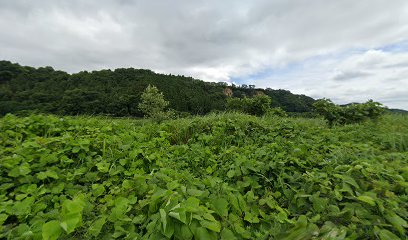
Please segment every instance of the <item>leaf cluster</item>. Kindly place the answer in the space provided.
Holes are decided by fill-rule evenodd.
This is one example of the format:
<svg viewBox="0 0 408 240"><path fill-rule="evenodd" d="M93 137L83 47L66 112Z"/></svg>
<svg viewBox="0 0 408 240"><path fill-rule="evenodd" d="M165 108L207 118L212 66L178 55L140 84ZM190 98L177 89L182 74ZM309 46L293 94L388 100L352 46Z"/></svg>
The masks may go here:
<svg viewBox="0 0 408 240"><path fill-rule="evenodd" d="M381 115L385 113L385 109L381 103L375 102L372 100L359 104L350 104L345 106L341 106L334 104L331 100L327 99L318 99L313 105L316 111L325 118L328 122L331 127L334 124L344 125L345 124L361 123L367 120L377 120Z"/></svg>
<svg viewBox="0 0 408 240"><path fill-rule="evenodd" d="M260 116L264 115L266 113L270 110L271 106L272 100L269 96L265 95L261 94L263 95L258 95L251 98L243 97L245 98L229 98L228 97L226 106L228 110L232 111L236 111L246 113L251 115Z"/></svg>
<svg viewBox="0 0 408 240"><path fill-rule="evenodd" d="M391 145L385 134L408 136L406 118L395 116L386 117L378 127L369 123L327 129L320 119L260 118L243 114L226 114L169 121L160 124L143 120L110 119L32 115L24 118L8 115L0 119L0 238L19 239L276 239L406 239L408 210L407 202L408 156L402 137Z"/></svg>

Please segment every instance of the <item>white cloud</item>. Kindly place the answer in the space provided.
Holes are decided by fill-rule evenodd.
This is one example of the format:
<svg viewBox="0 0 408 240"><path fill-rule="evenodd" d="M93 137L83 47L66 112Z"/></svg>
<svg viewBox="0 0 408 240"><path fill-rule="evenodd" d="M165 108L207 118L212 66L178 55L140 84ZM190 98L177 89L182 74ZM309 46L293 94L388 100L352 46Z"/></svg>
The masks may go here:
<svg viewBox="0 0 408 240"><path fill-rule="evenodd" d="M405 84L406 74L404 69L407 47L398 53L376 50L368 50L408 40L408 2L404 0L385 1L381 0L341 1L314 0L310 1L264 0L245 1L229 0L190 1L182 0L168 1L92 0L84 1L76 0L66 1L44 0L35 1L19 0L2 0L0 4L0 58L34 66L50 65L56 68L72 72L105 68L127 67L146 68L161 72L185 75L212 81L232 81L239 79L247 84L253 83L266 87L278 87L316 96L324 96L343 101L357 101L363 96L379 96L375 89L382 89L381 96L392 105L408 108L398 96L403 93L393 90L397 84ZM273 76L263 76L259 79L249 77L270 70ZM366 51L353 53L353 49L369 49ZM345 94L346 90L357 95ZM401 85L397 90L406 89Z"/></svg>
<svg viewBox="0 0 408 240"><path fill-rule="evenodd" d="M301 63L299 67L286 69L287 75L280 74L269 76L256 80L257 85L264 86L273 85L277 88L282 88L291 89L298 93L303 93L318 98L328 97L338 103L361 102L371 99L379 101L392 108L397 108L408 109L408 52L387 52L374 49L355 53L350 53L345 55L339 54L331 56L326 56L317 60L312 59Z"/></svg>

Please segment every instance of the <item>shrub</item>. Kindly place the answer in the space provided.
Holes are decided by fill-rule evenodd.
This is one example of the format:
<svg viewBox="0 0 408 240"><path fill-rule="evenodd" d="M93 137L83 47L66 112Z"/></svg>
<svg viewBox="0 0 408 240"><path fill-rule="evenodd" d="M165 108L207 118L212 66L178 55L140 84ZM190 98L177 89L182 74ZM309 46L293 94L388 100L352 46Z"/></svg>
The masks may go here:
<svg viewBox="0 0 408 240"><path fill-rule="evenodd" d="M379 118L385 111L385 110L381 103L375 102L372 100L359 104L351 104L343 107L335 104L329 99L319 99L313 104L315 111L324 117L328 122L330 126L337 124L343 125L362 122L370 119L375 120Z"/></svg>
<svg viewBox="0 0 408 240"><path fill-rule="evenodd" d="M160 92L157 87L149 85L142 94L141 97L142 102L138 106L140 110L141 110L145 117L153 119L159 121L166 119L174 118L175 114L174 110L165 110L170 103L164 99L163 93Z"/></svg>
<svg viewBox="0 0 408 240"><path fill-rule="evenodd" d="M265 95L258 95L250 99L246 97L242 98L228 98L227 101L227 110L237 111L245 113L252 115L260 116L263 115L269 111L272 101L270 97Z"/></svg>
<svg viewBox="0 0 408 240"><path fill-rule="evenodd" d="M279 107L274 107L276 108L270 108L267 113L268 116L272 116L287 117L288 115L283 109Z"/></svg>

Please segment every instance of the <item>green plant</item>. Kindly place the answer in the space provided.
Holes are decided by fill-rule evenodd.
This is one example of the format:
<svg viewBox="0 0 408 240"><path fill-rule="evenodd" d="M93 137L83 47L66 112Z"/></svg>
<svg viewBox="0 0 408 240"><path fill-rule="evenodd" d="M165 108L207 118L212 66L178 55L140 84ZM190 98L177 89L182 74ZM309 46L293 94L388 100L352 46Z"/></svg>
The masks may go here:
<svg viewBox="0 0 408 240"><path fill-rule="evenodd" d="M144 115L145 117L154 119L158 121L160 121L166 119L172 118L175 114L173 110L166 110L169 104L169 102L164 99L163 93L160 92L155 86L151 86L149 85L142 94L141 97L141 102L138 106L140 110Z"/></svg>
<svg viewBox="0 0 408 240"><path fill-rule="evenodd" d="M351 104L343 107L335 104L329 99L318 99L313 105L316 111L325 118L328 122L331 127L334 124L338 124L342 125L346 124L359 123L365 121L369 119L373 120L377 120L385 111L384 107L380 103L370 100L364 103L360 104Z"/></svg>
<svg viewBox="0 0 408 240"><path fill-rule="evenodd" d="M288 115L283 109L279 107L274 107L276 108L272 108L268 109L268 110L266 114L268 115L282 117L287 117Z"/></svg>
<svg viewBox="0 0 408 240"><path fill-rule="evenodd" d="M258 95L250 99L246 97L242 98L229 98L227 99L227 103L226 105L228 110L237 111L245 113L252 115L261 116L268 112L270 110L270 106L272 102L271 98L269 96L265 95Z"/></svg>
<svg viewBox="0 0 408 240"><path fill-rule="evenodd" d="M264 239L405 239L408 226L407 183L408 176L406 138L389 139L389 135L408 136L408 122L404 116L387 115L376 124L369 121L356 125L349 125L327 128L322 119L290 118L265 115L261 118L240 113L224 113L166 121L162 123L145 119L138 120L95 117L64 117L37 115L22 117L7 115L0 120L0 238L11 239Z"/></svg>

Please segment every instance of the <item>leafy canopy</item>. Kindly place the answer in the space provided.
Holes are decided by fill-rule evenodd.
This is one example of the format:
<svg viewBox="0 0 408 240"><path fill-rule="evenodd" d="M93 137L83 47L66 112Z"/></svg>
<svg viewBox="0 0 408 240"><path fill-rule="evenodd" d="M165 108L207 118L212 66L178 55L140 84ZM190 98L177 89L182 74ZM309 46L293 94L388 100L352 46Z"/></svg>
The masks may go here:
<svg viewBox="0 0 408 240"><path fill-rule="evenodd" d="M270 110L270 105L271 107L272 100L269 96L265 95L258 95L250 99L246 97L242 98L231 98L227 99L227 109L230 110L237 111L245 113L252 115L260 116L265 114L266 113Z"/></svg>
<svg viewBox="0 0 408 240"><path fill-rule="evenodd" d="M313 105L316 111L325 118L328 122L330 126L337 124L342 125L346 124L359 123L370 119L375 120L379 118L385 111L385 109L381 103L375 102L372 100L359 104L352 104L345 106L340 106L335 104L329 99L318 99Z"/></svg>
<svg viewBox="0 0 408 240"><path fill-rule="evenodd" d="M161 119L165 119L170 117L171 116L171 112L166 110L169 104L169 102L165 100L163 93L159 91L157 87L149 85L142 94L141 97L141 101L138 106L141 112L143 112L143 113L146 118Z"/></svg>

